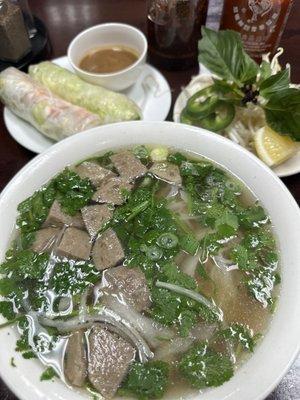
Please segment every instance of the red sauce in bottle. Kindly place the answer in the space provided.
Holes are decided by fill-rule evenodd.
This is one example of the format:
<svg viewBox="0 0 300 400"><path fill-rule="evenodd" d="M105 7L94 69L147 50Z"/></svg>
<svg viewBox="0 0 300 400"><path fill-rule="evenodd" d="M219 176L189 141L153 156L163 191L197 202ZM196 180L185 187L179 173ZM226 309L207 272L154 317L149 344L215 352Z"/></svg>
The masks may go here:
<svg viewBox="0 0 300 400"><path fill-rule="evenodd" d="M222 21L220 29L231 29L240 32L242 37L245 49L255 60L260 61L263 54L268 53L274 54L278 46L288 18L294 0L225 0L224 4Z"/></svg>

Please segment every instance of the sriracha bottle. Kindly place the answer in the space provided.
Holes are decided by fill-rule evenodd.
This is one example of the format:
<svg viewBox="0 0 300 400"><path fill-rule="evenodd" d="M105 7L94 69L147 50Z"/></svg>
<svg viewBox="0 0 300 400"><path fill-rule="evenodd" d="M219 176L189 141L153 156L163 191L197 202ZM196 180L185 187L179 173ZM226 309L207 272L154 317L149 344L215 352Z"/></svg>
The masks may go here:
<svg viewBox="0 0 300 400"><path fill-rule="evenodd" d="M274 54L278 46L294 1L295 0L224 0L224 6L220 29L231 29L240 32L243 40L244 46L249 55L257 61L260 62L263 54L268 53Z"/></svg>

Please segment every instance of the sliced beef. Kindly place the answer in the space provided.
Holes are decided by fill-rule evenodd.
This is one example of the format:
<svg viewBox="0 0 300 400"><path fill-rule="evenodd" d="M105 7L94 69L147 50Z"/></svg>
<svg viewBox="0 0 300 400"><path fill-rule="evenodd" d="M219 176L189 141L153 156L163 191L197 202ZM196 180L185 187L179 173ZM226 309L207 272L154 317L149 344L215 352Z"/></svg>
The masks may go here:
<svg viewBox="0 0 300 400"><path fill-rule="evenodd" d="M98 232L105 224L107 222L112 218L113 212L106 204L98 204L84 207L81 211L82 215L86 228L91 237L95 237Z"/></svg>
<svg viewBox="0 0 300 400"><path fill-rule="evenodd" d="M167 162L157 162L159 163L154 163L150 169L149 172L153 173L156 177L165 181L172 184L180 186L182 184L182 180L178 166Z"/></svg>
<svg viewBox="0 0 300 400"><path fill-rule="evenodd" d="M147 172L147 168L142 164L140 160L136 157L129 151L124 151L119 153L115 154L110 157L115 167L123 179L130 181L142 176Z"/></svg>
<svg viewBox="0 0 300 400"><path fill-rule="evenodd" d="M60 228L50 227L49 228L45 228L38 230L35 234L35 238L33 243L31 247L33 251L37 252L38 253L47 251L51 251L53 245L61 230Z"/></svg>
<svg viewBox="0 0 300 400"><path fill-rule="evenodd" d="M120 205L124 203L125 198L122 192L123 190L128 191L132 190L132 185L120 177L116 177L103 181L96 192L95 192L91 200L101 203L107 203L115 205Z"/></svg>
<svg viewBox="0 0 300 400"><path fill-rule="evenodd" d="M105 328L98 326L94 326L91 331L89 338L88 376L90 382L99 392L105 399L109 399L114 396L123 380L128 372L130 365L135 360L135 349L127 342L116 334L109 331Z"/></svg>
<svg viewBox="0 0 300 400"><path fill-rule="evenodd" d="M77 259L88 260L90 256L91 246L90 238L87 232L72 227L68 227L65 231L61 241L57 249L58 254L71 258Z"/></svg>
<svg viewBox="0 0 300 400"><path fill-rule="evenodd" d="M99 164L93 162L87 161L86 161L76 167L75 170L78 175L82 178L86 178L90 180L92 184L96 187L98 187L103 180L106 179L110 178L115 176L116 174L110 170L100 166Z"/></svg>
<svg viewBox="0 0 300 400"><path fill-rule="evenodd" d="M112 229L108 229L96 240L92 250L92 257L95 265L98 270L102 270L113 267L122 261L124 257L124 252L121 244L116 234Z"/></svg>
<svg viewBox="0 0 300 400"><path fill-rule="evenodd" d="M80 330L73 333L69 338L66 350L65 359L65 365L64 372L68 382L72 385L79 387L83 386L87 377L87 358L85 342L85 336L83 331Z"/></svg>
<svg viewBox="0 0 300 400"><path fill-rule="evenodd" d="M71 226L79 228L84 228L84 224L80 213L78 212L75 216L71 216L65 213L62 209L58 201L56 200L55 200L52 205L46 220L43 225L44 226L62 226L64 225Z"/></svg>
<svg viewBox="0 0 300 400"><path fill-rule="evenodd" d="M102 299L104 303L109 304L109 297L113 294L118 296L121 302L123 300L138 311L146 310L151 306L150 293L145 276L138 268L130 268L121 266L105 271L103 278L103 290L104 294Z"/></svg>

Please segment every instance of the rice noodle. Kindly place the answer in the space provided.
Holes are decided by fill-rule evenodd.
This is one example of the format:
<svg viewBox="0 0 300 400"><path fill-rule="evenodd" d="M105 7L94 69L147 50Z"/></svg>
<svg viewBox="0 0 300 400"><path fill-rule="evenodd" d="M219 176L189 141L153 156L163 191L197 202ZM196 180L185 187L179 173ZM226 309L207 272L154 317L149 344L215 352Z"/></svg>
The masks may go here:
<svg viewBox="0 0 300 400"><path fill-rule="evenodd" d="M152 319L143 315L135 310L135 309L123 301L122 303L115 298L111 297L108 303L108 307L111 309L124 319L140 333L151 347L156 348L161 344L161 340L164 339L169 340L173 338L174 334L172 330L163 326Z"/></svg>
<svg viewBox="0 0 300 400"><path fill-rule="evenodd" d="M180 268L183 272L190 276L194 277L195 275L196 270L197 266L199 263L199 253L197 253L197 254L193 256L191 255L186 255L185 259L182 262Z"/></svg>
<svg viewBox="0 0 300 400"><path fill-rule="evenodd" d="M171 361L174 358L179 354L187 351L192 344L196 341L200 341L209 340L213 335L217 327L217 324L206 325L208 324L198 324L191 330L189 336L185 338L180 338L176 337L171 341L167 343L161 345L155 353L155 359L167 359Z"/></svg>
<svg viewBox="0 0 300 400"><path fill-rule="evenodd" d="M220 320L223 320L223 313L221 309L217 307L214 303L210 302L209 300L199 293L185 288L180 286L168 283L167 282L157 281L156 286L160 288L164 288L185 296L189 297L194 300L206 306L207 307L216 314L217 314Z"/></svg>
<svg viewBox="0 0 300 400"><path fill-rule="evenodd" d="M97 314L86 314L85 320L84 324L80 321L80 317L74 317L67 320L53 320L41 317L39 320L42 325L50 327L54 327L62 333L71 332L83 328L90 328L94 323L108 324L112 330L113 330L121 336L128 338L137 349L139 354L140 361L145 362L153 357L153 354L148 345L139 333L126 321L113 311L106 308L104 308Z"/></svg>

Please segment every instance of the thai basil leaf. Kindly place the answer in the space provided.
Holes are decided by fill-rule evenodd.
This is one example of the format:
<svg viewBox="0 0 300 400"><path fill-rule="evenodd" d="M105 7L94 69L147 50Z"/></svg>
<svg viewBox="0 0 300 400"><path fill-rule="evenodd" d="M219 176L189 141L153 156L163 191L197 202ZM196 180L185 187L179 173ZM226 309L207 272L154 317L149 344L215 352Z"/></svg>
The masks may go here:
<svg viewBox="0 0 300 400"><path fill-rule="evenodd" d="M270 127L277 132L283 134L287 134L293 137L295 140L300 141L300 90L293 88L289 88L277 92L272 95L268 103L264 107L266 115L267 122Z"/></svg>
<svg viewBox="0 0 300 400"><path fill-rule="evenodd" d="M261 82L267 79L272 75L272 71L270 62L264 61L263 60L260 66L260 72L259 70L260 78L260 82Z"/></svg>
<svg viewBox="0 0 300 400"><path fill-rule="evenodd" d="M289 88L290 80L289 71L290 70L286 69L282 71L281 71L276 74L271 76L267 79L262 82L260 86L260 94L267 99L271 99L272 95L277 93L278 92Z"/></svg>
<svg viewBox="0 0 300 400"><path fill-rule="evenodd" d="M202 38L199 43L199 61L214 74L221 78L234 82L239 86L243 86L244 83L254 83L259 69L258 65L250 58L244 50L240 35L236 32L228 30L216 32L205 27L202 27Z"/></svg>

